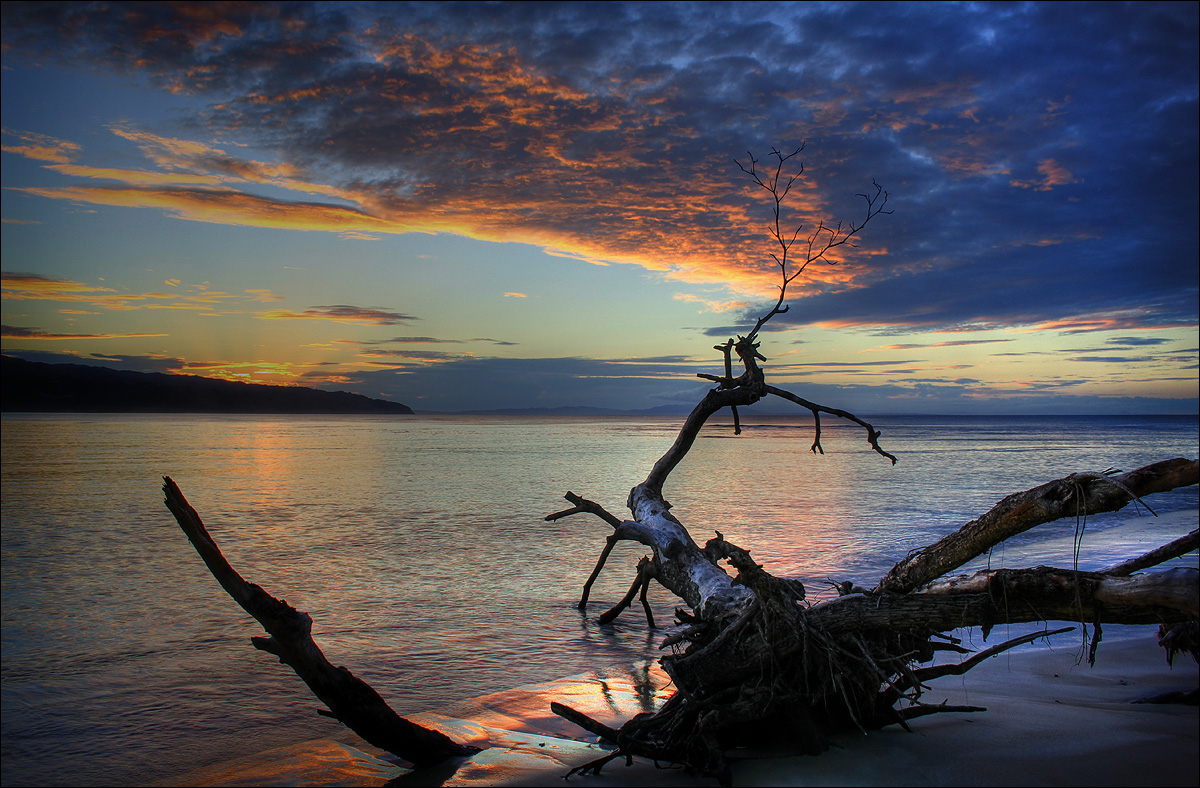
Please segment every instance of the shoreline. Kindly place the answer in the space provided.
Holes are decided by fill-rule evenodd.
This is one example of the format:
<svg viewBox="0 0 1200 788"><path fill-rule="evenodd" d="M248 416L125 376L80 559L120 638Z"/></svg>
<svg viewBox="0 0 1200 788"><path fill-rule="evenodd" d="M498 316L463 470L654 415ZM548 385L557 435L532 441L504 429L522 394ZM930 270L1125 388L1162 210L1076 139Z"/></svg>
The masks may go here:
<svg viewBox="0 0 1200 788"><path fill-rule="evenodd" d="M1195 785L1200 780L1198 708L1194 706L1134 703L1141 698L1171 691L1196 689L1200 668L1188 655L1177 655L1173 669L1155 639L1153 626L1105 626L1094 668L1082 661L1079 630L995 656L964 675L932 681L926 701L985 706L985 713L934 715L913 720L911 733L894 726L877 731L838 735L822 756L801 756L766 750L734 752L734 785L912 785L916 786ZM656 665L596 671L472 699L440 713L412 714L411 719L464 741L489 747L477 755L418 773L394 764L348 731L341 741L317 740L274 750L195 772L164 784L226 786L434 786L535 785L622 786L715 786L717 781L674 769L660 769L638 758L631 767L616 759L600 775L562 779L569 769L605 754L594 739L549 711L550 700L559 700L609 724L621 722L669 693L666 677ZM960 632L967 644L980 648L978 630Z"/></svg>

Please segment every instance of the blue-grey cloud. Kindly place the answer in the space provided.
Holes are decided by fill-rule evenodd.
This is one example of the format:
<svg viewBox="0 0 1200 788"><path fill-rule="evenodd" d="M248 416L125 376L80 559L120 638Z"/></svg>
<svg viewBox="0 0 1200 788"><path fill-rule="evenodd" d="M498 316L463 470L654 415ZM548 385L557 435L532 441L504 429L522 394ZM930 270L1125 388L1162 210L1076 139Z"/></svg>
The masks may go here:
<svg viewBox="0 0 1200 788"><path fill-rule="evenodd" d="M1159 337L1118 336L1120 337L1111 337L1106 340L1107 343L1120 346L1151 346L1165 344L1171 341L1170 339Z"/></svg>
<svg viewBox="0 0 1200 788"><path fill-rule="evenodd" d="M642 363L572 357L541 359L463 357L430 363L418 359L346 376L357 391L403 402L419 412L526 409L580 406L624 410L640 410L669 406L672 412L687 413L713 384L694 378L694 372L713 372L713 368L672 358ZM934 414L1045 414L1196 413L1197 399L1162 399L1073 395L1066 403L1057 395L1087 381L1052 379L1027 381L1019 393L966 377L950 381L933 378L887 380L848 385L798 382L782 386L814 402L847 409L860 415L917 413ZM752 407L754 413L803 414L807 412L781 399L769 397ZM345 382L324 387L345 388Z"/></svg>
<svg viewBox="0 0 1200 788"><path fill-rule="evenodd" d="M397 325L420 319L414 316L374 307L361 307L350 305L324 305L311 307L300 312L288 310L272 310L259 315L261 319L280 320L302 319L307 320L329 320L343 322L359 322L374 325Z"/></svg>

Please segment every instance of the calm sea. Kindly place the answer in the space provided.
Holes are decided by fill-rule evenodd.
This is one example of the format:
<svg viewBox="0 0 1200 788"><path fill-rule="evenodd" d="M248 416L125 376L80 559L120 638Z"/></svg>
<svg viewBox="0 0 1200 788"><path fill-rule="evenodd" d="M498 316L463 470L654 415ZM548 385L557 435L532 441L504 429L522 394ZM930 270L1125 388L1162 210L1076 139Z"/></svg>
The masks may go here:
<svg viewBox="0 0 1200 788"><path fill-rule="evenodd" d="M2 423L3 616L2 775L4 784L124 785L163 780L222 760L314 738L349 739L345 728L315 713L318 704L291 671L248 644L259 628L217 587L161 502L160 476L172 475L242 575L315 617L315 637L331 659L372 683L401 714L436 709L468 697L652 657L664 631L651 632L635 610L603 628L593 620L628 588L641 548L624 544L614 552L583 616L573 607L610 528L587 515L546 524L542 516L568 506L561 496L572 490L625 517L625 495L672 442L680 418L278 417L6 414ZM884 446L900 458L895 467L869 450L859 427L827 425L824 457L810 453L811 429L805 418L752 418L741 437L726 424L711 425L666 487L675 512L701 543L717 528L776 573L802 578L816 597L830 578L872 583L895 561L980 514L1005 495L1075 471L1131 468L1176 456L1196 457L1200 440L1197 418L878 418ZM988 558L994 566L1022 560L1034 542L1041 562L1070 565L1073 519L1016 538ZM1131 540L1114 536L1133 511L1087 520L1080 567L1101 567ZM1192 487L1150 500L1158 512L1197 509L1197 489ZM675 601L657 588L656 615L668 624ZM1150 547L1175 536L1144 528L1132 537Z"/></svg>

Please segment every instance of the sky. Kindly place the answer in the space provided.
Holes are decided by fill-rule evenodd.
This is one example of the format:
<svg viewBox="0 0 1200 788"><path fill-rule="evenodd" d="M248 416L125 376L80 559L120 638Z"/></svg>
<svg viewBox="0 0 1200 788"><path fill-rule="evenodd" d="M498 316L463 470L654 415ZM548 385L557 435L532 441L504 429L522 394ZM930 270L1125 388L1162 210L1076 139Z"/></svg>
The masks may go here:
<svg viewBox="0 0 1200 788"><path fill-rule="evenodd" d="M781 205L780 232L796 237L786 273L795 274L810 238L855 228L855 238L805 267L760 335L768 381L821 404L870 414L1197 414L1200 373L1198 7L1197 3L94 3L4 2L2 14L2 353L27 359L343 390L405 403L419 412L576 406L689 409L710 385L695 375L723 371L717 344L749 331L780 295L772 197L743 168L769 180L784 153L781 186L798 174Z"/></svg>

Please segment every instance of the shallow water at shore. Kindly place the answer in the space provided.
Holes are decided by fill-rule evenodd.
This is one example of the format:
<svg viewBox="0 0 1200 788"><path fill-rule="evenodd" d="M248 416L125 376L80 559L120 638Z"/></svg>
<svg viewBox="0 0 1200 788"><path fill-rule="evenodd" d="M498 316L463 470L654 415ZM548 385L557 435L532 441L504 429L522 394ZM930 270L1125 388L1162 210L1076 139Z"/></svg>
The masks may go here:
<svg viewBox="0 0 1200 788"><path fill-rule="evenodd" d="M1198 778L1196 708L1190 706L1139 703L1143 698L1196 687L1196 663L1184 658L1167 667L1150 628L1109 626L1093 667L1072 646L1071 633L1023 645L988 660L967 675L931 681L926 700L987 709L912 720L910 734L893 727L867 733L851 732L835 736L830 749L817 758L792 752L784 742L732 750L733 785L961 786L994 785L1192 786ZM611 727L667 699L670 679L650 664L563 678L474 699L439 714L416 714L414 720L483 749L477 755L414 772L351 736L297 743L163 781L162 785L203 786L498 786L559 786L569 769L607 755L607 747L548 710L551 701L560 701ZM574 778L592 788L635 785L712 786L717 782L679 768L660 768L636 758L630 766L618 758L599 774ZM941 661L956 661L961 657L943 654Z"/></svg>
<svg viewBox="0 0 1200 788"><path fill-rule="evenodd" d="M215 585L161 503L159 475L175 478L232 562L249 579L314 616L316 637L335 664L345 664L372 684L403 714L439 709L469 698L608 665L635 665L653 657L664 632L651 632L637 614L600 628L593 618L627 590L640 550L624 544L612 555L585 616L573 608L608 528L596 518L578 517L545 524L543 515L566 507L560 496L570 489L622 514L625 495L673 440L680 419L326 418L5 415L3 423L3 782L9 784L125 785L147 782L169 765L173 774L298 741L342 736L341 726L315 714L316 701L290 672L248 645L257 628ZM1126 467L1198 452L1196 419L879 419L884 446L901 457L897 467L870 451L859 427L825 426L825 457L811 454L808 420L775 418L755 422L736 440L727 426L713 425L671 479L666 493L698 540L719 529L778 573L801 577L816 596L830 577L872 582L889 564L985 511L1004 495L1074 471ZM1129 512L1087 520L1083 558L1105 565L1111 536ZM990 560L1007 561L1030 540L1073 540L1075 522L1061 522L1008 545ZM1196 509L1193 487L1150 502L1162 512ZM658 620L670 622L674 601L660 591L653 599Z"/></svg>

